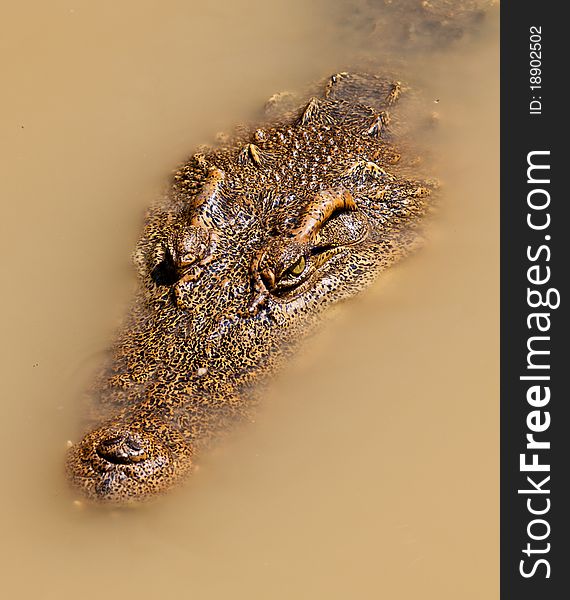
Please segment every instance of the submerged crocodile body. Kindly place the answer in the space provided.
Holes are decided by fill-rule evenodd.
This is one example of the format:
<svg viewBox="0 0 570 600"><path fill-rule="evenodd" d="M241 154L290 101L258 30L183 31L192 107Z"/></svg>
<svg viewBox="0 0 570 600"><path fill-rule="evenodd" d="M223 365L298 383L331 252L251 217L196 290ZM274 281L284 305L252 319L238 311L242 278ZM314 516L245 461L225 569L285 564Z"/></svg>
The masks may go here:
<svg viewBox="0 0 570 600"><path fill-rule="evenodd" d="M194 155L176 174L168 196L148 213L146 227L134 257L142 282L127 323L114 346L112 359L99 378L91 394L90 432L68 452L67 470L70 481L89 499L117 503L148 499L168 489L191 472L197 455L234 422L250 420L262 390L260 386L316 324L326 306L355 294L418 244L417 226L428 209L433 189L420 172L412 139L419 128L429 123L429 114L409 90L393 77L360 73L338 73L327 80L300 102L285 93L271 98L266 107L266 116L255 126L240 129L232 138L220 140L219 146Z"/></svg>

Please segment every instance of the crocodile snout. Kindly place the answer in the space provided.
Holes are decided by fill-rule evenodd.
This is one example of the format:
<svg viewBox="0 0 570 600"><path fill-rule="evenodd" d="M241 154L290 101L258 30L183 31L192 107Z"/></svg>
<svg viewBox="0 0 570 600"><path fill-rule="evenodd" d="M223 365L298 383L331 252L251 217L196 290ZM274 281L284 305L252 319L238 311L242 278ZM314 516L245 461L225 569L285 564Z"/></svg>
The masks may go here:
<svg viewBox="0 0 570 600"><path fill-rule="evenodd" d="M118 423L109 423L89 433L77 444L71 447L68 455L67 470L70 479L76 488L88 499L99 502L112 503L129 503L144 500L170 488L182 478L191 468L191 449L179 433L167 427L161 422L157 423L155 428L149 428L149 422L145 421L146 429L136 425L122 425Z"/></svg>

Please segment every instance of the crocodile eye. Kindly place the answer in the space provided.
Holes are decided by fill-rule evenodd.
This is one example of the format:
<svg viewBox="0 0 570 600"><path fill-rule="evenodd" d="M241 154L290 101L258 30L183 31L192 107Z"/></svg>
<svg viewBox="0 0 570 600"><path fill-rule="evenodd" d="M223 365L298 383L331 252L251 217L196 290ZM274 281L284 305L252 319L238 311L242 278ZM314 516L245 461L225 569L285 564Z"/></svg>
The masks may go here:
<svg viewBox="0 0 570 600"><path fill-rule="evenodd" d="M178 281L179 277L178 271L175 264L172 256L168 250L166 250L163 258L152 270L150 275L155 284L162 286L168 286L172 285Z"/></svg>
<svg viewBox="0 0 570 600"><path fill-rule="evenodd" d="M288 269L288 273L289 273L294 276L298 276L302 274L304 271L306 267L306 261L304 256L301 256L299 259L293 266Z"/></svg>

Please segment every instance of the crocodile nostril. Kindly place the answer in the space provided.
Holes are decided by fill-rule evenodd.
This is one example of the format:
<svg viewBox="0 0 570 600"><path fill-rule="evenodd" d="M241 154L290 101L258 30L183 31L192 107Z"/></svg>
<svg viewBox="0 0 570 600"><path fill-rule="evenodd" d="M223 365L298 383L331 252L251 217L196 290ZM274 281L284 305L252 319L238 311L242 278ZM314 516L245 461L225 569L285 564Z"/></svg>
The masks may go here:
<svg viewBox="0 0 570 600"><path fill-rule="evenodd" d="M144 443L137 434L129 432L123 432L118 434L114 434L106 438L99 443L96 449L98 456L111 463L116 464L128 464L141 461L147 459L147 453L144 447Z"/></svg>
<svg viewBox="0 0 570 600"><path fill-rule="evenodd" d="M111 447L114 445L118 444L125 439L125 434L121 434L116 436L115 436L104 439L100 444L101 445L105 447Z"/></svg>
<svg viewBox="0 0 570 600"><path fill-rule="evenodd" d="M125 444L132 450L136 452L141 451L143 446L141 442L140 441L130 437L127 437L126 441L125 439Z"/></svg>

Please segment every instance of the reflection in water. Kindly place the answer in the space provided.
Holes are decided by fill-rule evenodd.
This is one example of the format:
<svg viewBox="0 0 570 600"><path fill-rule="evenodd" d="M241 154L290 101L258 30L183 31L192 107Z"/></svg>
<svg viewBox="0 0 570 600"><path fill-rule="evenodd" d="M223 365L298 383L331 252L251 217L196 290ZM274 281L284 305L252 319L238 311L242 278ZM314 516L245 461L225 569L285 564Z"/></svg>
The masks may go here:
<svg viewBox="0 0 570 600"><path fill-rule="evenodd" d="M137 237L144 208L162 191L166 174L196 146L218 131L250 117L270 94L345 67L347 47L336 44L338 13L328 19L323 3L246 1L196 5L170 0L163 3L54 3L13 9L3 39L3 166L2 273L4 282L1 323L4 376L2 494L4 587L15 598L50 598L181 595L203 598L417 598L489 598L497 594L497 553L498 257L498 70L496 33L490 25L483 40L434 59L416 57L415 73L436 100L441 124L434 150L446 194L427 249L391 272L357 301L342 306L276 383L256 423L207 457L190 485L159 503L138 510L113 512L74 509L61 473L65 442L77 419L77 400L104 352L131 292L133 277L128 258Z"/></svg>

